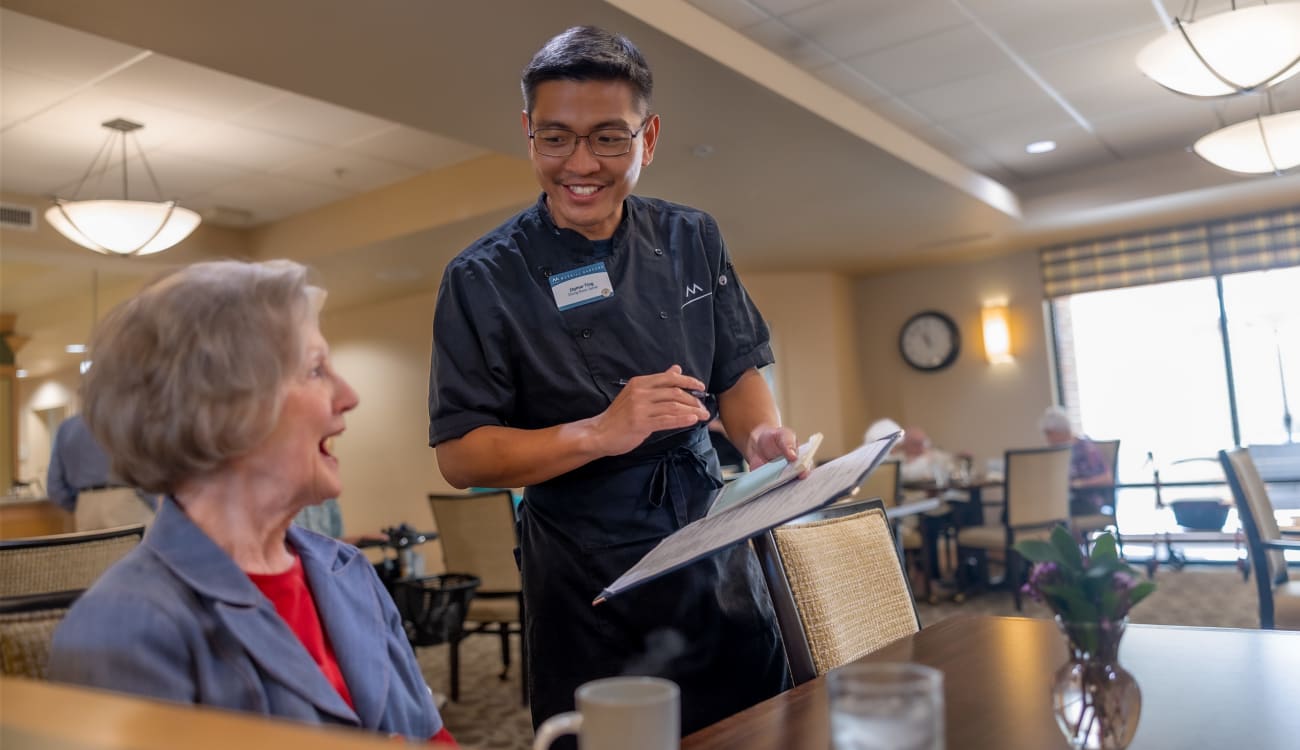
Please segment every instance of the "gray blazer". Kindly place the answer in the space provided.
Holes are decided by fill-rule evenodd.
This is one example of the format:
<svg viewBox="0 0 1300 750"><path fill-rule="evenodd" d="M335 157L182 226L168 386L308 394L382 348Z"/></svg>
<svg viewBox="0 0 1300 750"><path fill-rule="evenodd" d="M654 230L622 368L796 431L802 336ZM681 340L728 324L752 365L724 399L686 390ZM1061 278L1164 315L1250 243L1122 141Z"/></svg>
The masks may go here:
<svg viewBox="0 0 1300 750"><path fill-rule="evenodd" d="M356 708L350 709L275 609L225 552L193 524L172 498L166 498L140 545L108 570L73 606L54 635L49 671L50 679L179 702L205 705L320 724L337 723L424 740L439 732L442 722L401 625L400 616L369 562L357 549L292 525L287 539L299 555L323 625Z"/></svg>

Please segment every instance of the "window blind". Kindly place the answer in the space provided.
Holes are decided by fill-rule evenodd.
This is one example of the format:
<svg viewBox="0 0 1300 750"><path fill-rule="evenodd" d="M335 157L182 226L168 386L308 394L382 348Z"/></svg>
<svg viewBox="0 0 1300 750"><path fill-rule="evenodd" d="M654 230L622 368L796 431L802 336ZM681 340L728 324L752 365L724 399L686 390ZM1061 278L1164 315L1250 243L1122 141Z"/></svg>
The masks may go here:
<svg viewBox="0 0 1300 750"><path fill-rule="evenodd" d="M1050 247L1039 251L1045 297L1051 298L1080 293L1241 272L1300 265L1300 206L1270 212Z"/></svg>

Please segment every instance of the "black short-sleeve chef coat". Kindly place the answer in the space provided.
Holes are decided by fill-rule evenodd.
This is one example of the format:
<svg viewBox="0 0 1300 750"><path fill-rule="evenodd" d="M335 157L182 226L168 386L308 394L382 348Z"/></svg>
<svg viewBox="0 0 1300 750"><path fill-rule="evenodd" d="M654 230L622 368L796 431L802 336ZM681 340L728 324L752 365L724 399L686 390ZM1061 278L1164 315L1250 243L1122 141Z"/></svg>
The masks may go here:
<svg viewBox="0 0 1300 750"><path fill-rule="evenodd" d="M768 329L737 278L714 219L704 212L663 201L632 196L625 200L623 218L606 252L573 230L555 227L543 198L479 240L447 265L436 305L429 402L431 446L487 425L536 430L594 416L609 407L625 378L661 372L676 363L715 395L732 387L747 370L772 363ZM678 666L655 671L678 681L683 691L683 731L698 728L779 691L787 684L779 639L752 553L743 545L593 609L591 599L663 537L703 514L717 481L717 463L702 424L684 432L654 435L628 455L604 458L526 490L521 512L521 551L534 722L572 707L572 689L585 680L637 670L631 663L667 630L685 638ZM551 276L603 263L613 294L561 311L552 292Z"/></svg>

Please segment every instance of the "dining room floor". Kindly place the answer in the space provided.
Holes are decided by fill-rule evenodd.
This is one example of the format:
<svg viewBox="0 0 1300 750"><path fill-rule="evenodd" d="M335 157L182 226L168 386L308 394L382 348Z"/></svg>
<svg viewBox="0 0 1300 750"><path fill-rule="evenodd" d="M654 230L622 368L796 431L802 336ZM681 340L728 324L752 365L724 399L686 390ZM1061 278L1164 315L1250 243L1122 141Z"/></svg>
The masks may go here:
<svg viewBox="0 0 1300 750"><path fill-rule="evenodd" d="M464 748L523 750L531 746L533 733L528 709L520 704L519 670L516 662L505 681L498 679L500 668L499 642L495 638L478 636L466 639L461 646L461 701L445 703L442 712L448 728ZM1132 613L1134 623L1249 628L1257 626L1257 607L1254 581L1248 581L1232 566L1190 565L1178 571L1163 566L1156 574L1157 590ZM959 605L943 598L938 605L918 603L918 613L923 626L960 614L1016 615L1009 591L995 590L975 594ZM416 649L427 682L437 694L448 692L447 646L432 646ZM1026 600L1023 617L1049 617L1045 606ZM513 637L513 655L518 656L518 637Z"/></svg>

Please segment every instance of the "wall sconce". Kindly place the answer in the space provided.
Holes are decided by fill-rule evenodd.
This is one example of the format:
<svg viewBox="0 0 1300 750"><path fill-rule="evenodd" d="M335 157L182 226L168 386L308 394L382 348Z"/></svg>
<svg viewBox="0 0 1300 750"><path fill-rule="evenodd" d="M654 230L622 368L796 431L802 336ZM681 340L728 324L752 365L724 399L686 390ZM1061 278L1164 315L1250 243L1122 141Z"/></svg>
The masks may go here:
<svg viewBox="0 0 1300 750"><path fill-rule="evenodd" d="M986 357L991 364L1008 363L1014 360L1011 351L1011 342L1008 309L1006 303L997 303L984 306L981 313L983 334L983 340Z"/></svg>

